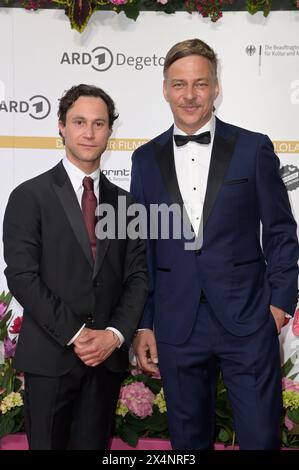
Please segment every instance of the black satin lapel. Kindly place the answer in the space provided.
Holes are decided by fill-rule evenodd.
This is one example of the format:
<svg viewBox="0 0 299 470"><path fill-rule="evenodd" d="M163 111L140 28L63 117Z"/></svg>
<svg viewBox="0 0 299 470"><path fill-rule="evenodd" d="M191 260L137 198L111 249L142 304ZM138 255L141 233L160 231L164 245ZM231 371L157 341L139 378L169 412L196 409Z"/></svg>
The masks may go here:
<svg viewBox="0 0 299 470"><path fill-rule="evenodd" d="M222 137L221 135L216 132L214 140L209 171L207 186L203 210L203 227L205 227L207 221L217 197L231 159L234 148L237 135L235 134L227 140Z"/></svg>
<svg viewBox="0 0 299 470"><path fill-rule="evenodd" d="M182 208L183 202L178 183L175 167L173 147L173 141L172 136L165 145L161 146L157 144L156 147L156 159L159 166L160 170L164 183L171 198L173 202L179 204Z"/></svg>
<svg viewBox="0 0 299 470"><path fill-rule="evenodd" d="M60 184L54 183L54 189L64 209L67 218L82 249L90 265L93 267L94 263L89 239L83 218L81 209L78 203L74 190L70 181L67 176L62 187Z"/></svg>
<svg viewBox="0 0 299 470"><path fill-rule="evenodd" d="M100 204L109 204L114 208L116 216L115 225L116 237L117 235L117 212L118 200L117 198L118 194L116 188L112 186L105 176L101 173L100 177L99 198ZM96 257L94 267L93 278L95 278L102 266L103 261L110 243L110 239L108 238L101 239L97 238Z"/></svg>
<svg viewBox="0 0 299 470"><path fill-rule="evenodd" d="M173 145L173 139L172 135L165 145L161 146L157 144L155 153L157 162L160 169L161 174L168 193L172 201L180 206L181 216L184 214L184 220L187 221L193 231L193 228L191 222L185 209L179 186L175 167Z"/></svg>

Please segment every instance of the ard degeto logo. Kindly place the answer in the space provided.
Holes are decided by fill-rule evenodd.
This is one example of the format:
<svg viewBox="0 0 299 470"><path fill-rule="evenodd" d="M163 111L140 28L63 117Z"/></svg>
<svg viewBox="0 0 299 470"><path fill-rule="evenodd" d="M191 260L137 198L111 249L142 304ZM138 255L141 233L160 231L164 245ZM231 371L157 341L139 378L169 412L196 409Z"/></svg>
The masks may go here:
<svg viewBox="0 0 299 470"><path fill-rule="evenodd" d="M139 71L149 67L163 67L165 58L154 53L149 56L137 55L139 56L128 55L122 51L112 52L109 48L102 46L97 46L89 52L75 51L63 51L60 60L60 65L77 66L88 66L98 72L104 72L110 69L112 66L117 67L129 67Z"/></svg>
<svg viewBox="0 0 299 470"><path fill-rule="evenodd" d="M248 45L245 50L246 50L246 54L250 56L253 56L256 52L256 47L253 45Z"/></svg>
<svg viewBox="0 0 299 470"><path fill-rule="evenodd" d="M46 118L50 114L51 110L51 105L49 100L45 96L41 95L35 95L27 100L4 100L0 101L0 112L10 113L14 113L27 114L32 118L37 120L41 120Z"/></svg>
<svg viewBox="0 0 299 470"><path fill-rule="evenodd" d="M280 172L282 178L288 191L292 191L297 189L299 186L299 168L294 165L287 165L281 167Z"/></svg>
<svg viewBox="0 0 299 470"><path fill-rule="evenodd" d="M31 103L29 115L34 119L40 120L44 119L49 115L51 110L51 106L49 100L45 97L41 95L35 95L29 99L30 105Z"/></svg>

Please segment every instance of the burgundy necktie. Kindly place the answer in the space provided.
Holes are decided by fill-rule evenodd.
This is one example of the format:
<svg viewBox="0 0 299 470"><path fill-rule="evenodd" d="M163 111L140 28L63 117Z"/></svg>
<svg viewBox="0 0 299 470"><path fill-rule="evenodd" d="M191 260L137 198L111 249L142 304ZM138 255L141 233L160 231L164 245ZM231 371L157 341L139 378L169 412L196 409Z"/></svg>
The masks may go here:
<svg viewBox="0 0 299 470"><path fill-rule="evenodd" d="M95 213L97 205L97 201L96 197L94 193L94 183L92 177L84 177L83 182L83 189L84 187L82 198L82 211L88 233L92 251L94 259L96 254L96 237L95 233L96 217Z"/></svg>

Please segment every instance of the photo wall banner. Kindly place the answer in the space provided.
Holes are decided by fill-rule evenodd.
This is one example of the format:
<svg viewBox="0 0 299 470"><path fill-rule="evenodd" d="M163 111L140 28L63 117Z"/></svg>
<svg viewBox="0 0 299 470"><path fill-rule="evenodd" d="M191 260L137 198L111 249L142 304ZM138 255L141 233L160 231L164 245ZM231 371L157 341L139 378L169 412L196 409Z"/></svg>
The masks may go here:
<svg viewBox="0 0 299 470"><path fill-rule="evenodd" d="M57 128L57 116L58 100L66 89L78 83L94 84L106 90L115 101L119 114L107 150L102 159L101 168L111 181L125 189L129 189L132 151L137 147L168 128L172 123L172 116L162 93L164 56L170 47L180 40L198 37L210 44L218 55L221 92L216 104L216 114L223 120L242 127L268 134L273 142L281 163L281 173L288 190L295 217L299 220L299 40L298 32L299 12L275 11L266 19L261 13L251 16L246 12L227 12L221 22L213 23L195 14L189 15L182 11L171 15L155 12L142 12L136 22L113 12L95 12L83 34L72 30L62 10L42 10L36 13L20 9L0 8L0 55L1 59L0 78L0 234L2 239L2 219L9 195L13 188L22 182L54 166L65 154ZM3 273L4 265L1 244L0 259L0 291L7 288Z"/></svg>

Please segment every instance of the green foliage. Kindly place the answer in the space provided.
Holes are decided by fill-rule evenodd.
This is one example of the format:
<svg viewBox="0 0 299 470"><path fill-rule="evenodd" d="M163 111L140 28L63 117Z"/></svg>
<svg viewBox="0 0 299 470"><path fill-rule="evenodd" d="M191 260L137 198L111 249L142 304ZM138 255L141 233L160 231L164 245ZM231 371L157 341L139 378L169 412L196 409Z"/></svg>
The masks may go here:
<svg viewBox="0 0 299 470"><path fill-rule="evenodd" d="M189 13L197 12L204 18L209 17L212 22L216 22L222 17L223 11L228 9L227 4L235 11L235 5L241 10L246 9L250 14L254 14L260 11L267 17L272 7L272 0L244 0L244 6L235 0L149 0L48 0L4 0L5 6L17 6L25 8L28 10L37 10L41 8L53 7L55 5L59 8L64 8L65 14L69 18L71 27L81 33L87 25L93 13L98 10L111 10L117 13L123 12L127 17L135 21L138 17L141 10L147 10L163 12L167 14L172 14L178 11L185 11ZM294 9L299 8L298 0L289 0L290 6ZM281 5L283 9L288 9L287 4Z"/></svg>

